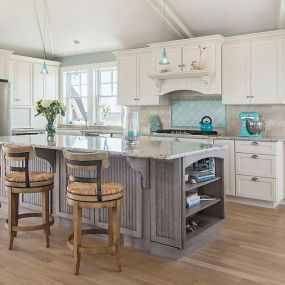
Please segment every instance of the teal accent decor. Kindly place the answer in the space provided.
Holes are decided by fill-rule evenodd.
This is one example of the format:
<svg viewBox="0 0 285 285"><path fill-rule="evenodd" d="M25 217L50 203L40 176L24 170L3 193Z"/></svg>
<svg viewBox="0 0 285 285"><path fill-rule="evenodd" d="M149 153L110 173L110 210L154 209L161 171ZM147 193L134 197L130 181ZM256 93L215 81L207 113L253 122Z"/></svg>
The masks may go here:
<svg viewBox="0 0 285 285"><path fill-rule="evenodd" d="M46 63L44 62L41 72L41 74L45 75L48 74L48 68Z"/></svg>
<svg viewBox="0 0 285 285"><path fill-rule="evenodd" d="M156 131L161 129L161 123L159 117L156 115L152 115L150 118L150 126L151 124L150 131L152 132L156 132Z"/></svg>
<svg viewBox="0 0 285 285"><path fill-rule="evenodd" d="M200 128L199 122L201 121L202 117L207 116L211 116L213 123L213 128L226 128L226 106L222 104L221 99L189 99L185 100L172 100L171 113L172 127Z"/></svg>
<svg viewBox="0 0 285 285"><path fill-rule="evenodd" d="M166 49L164 48L162 53L162 57L160 61L159 62L160 65L169 65L170 63L170 61L168 59Z"/></svg>

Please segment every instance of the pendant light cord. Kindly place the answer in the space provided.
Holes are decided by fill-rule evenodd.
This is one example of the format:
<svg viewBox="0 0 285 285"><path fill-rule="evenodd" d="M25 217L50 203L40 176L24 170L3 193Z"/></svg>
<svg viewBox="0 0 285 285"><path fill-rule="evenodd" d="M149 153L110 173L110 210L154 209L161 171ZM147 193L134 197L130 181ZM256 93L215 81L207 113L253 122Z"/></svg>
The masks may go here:
<svg viewBox="0 0 285 285"><path fill-rule="evenodd" d="M43 16L44 20L44 28L43 39L44 55L46 61L47 59L47 54L45 44L46 28L46 0L43 0L44 6L44 18Z"/></svg>
<svg viewBox="0 0 285 285"><path fill-rule="evenodd" d="M166 41L166 25L165 12L165 4L166 0L164 0L164 9L163 7L164 11L164 38Z"/></svg>

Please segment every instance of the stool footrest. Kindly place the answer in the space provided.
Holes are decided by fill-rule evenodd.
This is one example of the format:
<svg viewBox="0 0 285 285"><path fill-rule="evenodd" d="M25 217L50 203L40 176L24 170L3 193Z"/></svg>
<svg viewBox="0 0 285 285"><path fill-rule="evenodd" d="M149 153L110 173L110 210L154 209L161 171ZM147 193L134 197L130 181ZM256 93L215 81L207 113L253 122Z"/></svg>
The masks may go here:
<svg viewBox="0 0 285 285"><path fill-rule="evenodd" d="M35 231L39 230L44 229L46 225L44 224L37 224L39 225L23 226L17 226L13 225L12 228L13 231L18 231L22 232ZM28 218L33 217L42 217L42 213L23 213L25 214L20 214L18 215L18 219ZM49 226L52 226L54 223L54 217L51 215L49 215ZM8 220L6 220L5 227L8 228Z"/></svg>
<svg viewBox="0 0 285 285"><path fill-rule="evenodd" d="M89 253L87 252L98 254L111 254L115 252L116 248L116 246L92 247L79 246L79 252L82 253ZM81 231L81 235L96 234L104 234L108 235L108 230L106 229L98 228L96 229L86 229ZM73 250L73 243L74 235L73 233L69 235L67 242L67 247L72 250ZM120 246L122 242L123 244L123 240L121 237L120 241L121 241L119 245L117 246Z"/></svg>

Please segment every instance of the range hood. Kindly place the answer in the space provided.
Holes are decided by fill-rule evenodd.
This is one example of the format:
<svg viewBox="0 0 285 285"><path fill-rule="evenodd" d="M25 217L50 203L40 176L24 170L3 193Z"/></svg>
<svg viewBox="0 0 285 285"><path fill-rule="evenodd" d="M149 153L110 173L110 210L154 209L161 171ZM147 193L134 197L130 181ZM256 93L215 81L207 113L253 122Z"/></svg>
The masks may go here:
<svg viewBox="0 0 285 285"><path fill-rule="evenodd" d="M221 94L221 85L217 83L216 72L208 70L191 70L193 71L170 72L158 73L148 74L148 77L153 80L157 88L157 95L163 95L175 91L186 90L199 92L203 94Z"/></svg>

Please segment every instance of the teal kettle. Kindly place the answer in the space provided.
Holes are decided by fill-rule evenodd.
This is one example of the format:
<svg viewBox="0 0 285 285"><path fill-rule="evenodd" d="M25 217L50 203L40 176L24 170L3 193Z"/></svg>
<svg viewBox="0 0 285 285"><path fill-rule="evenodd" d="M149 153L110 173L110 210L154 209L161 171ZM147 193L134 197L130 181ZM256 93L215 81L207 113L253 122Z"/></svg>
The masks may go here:
<svg viewBox="0 0 285 285"><path fill-rule="evenodd" d="M201 120L199 124L200 124L200 130L203 132L211 132L213 129L212 121L211 117L207 116L204 116Z"/></svg>

